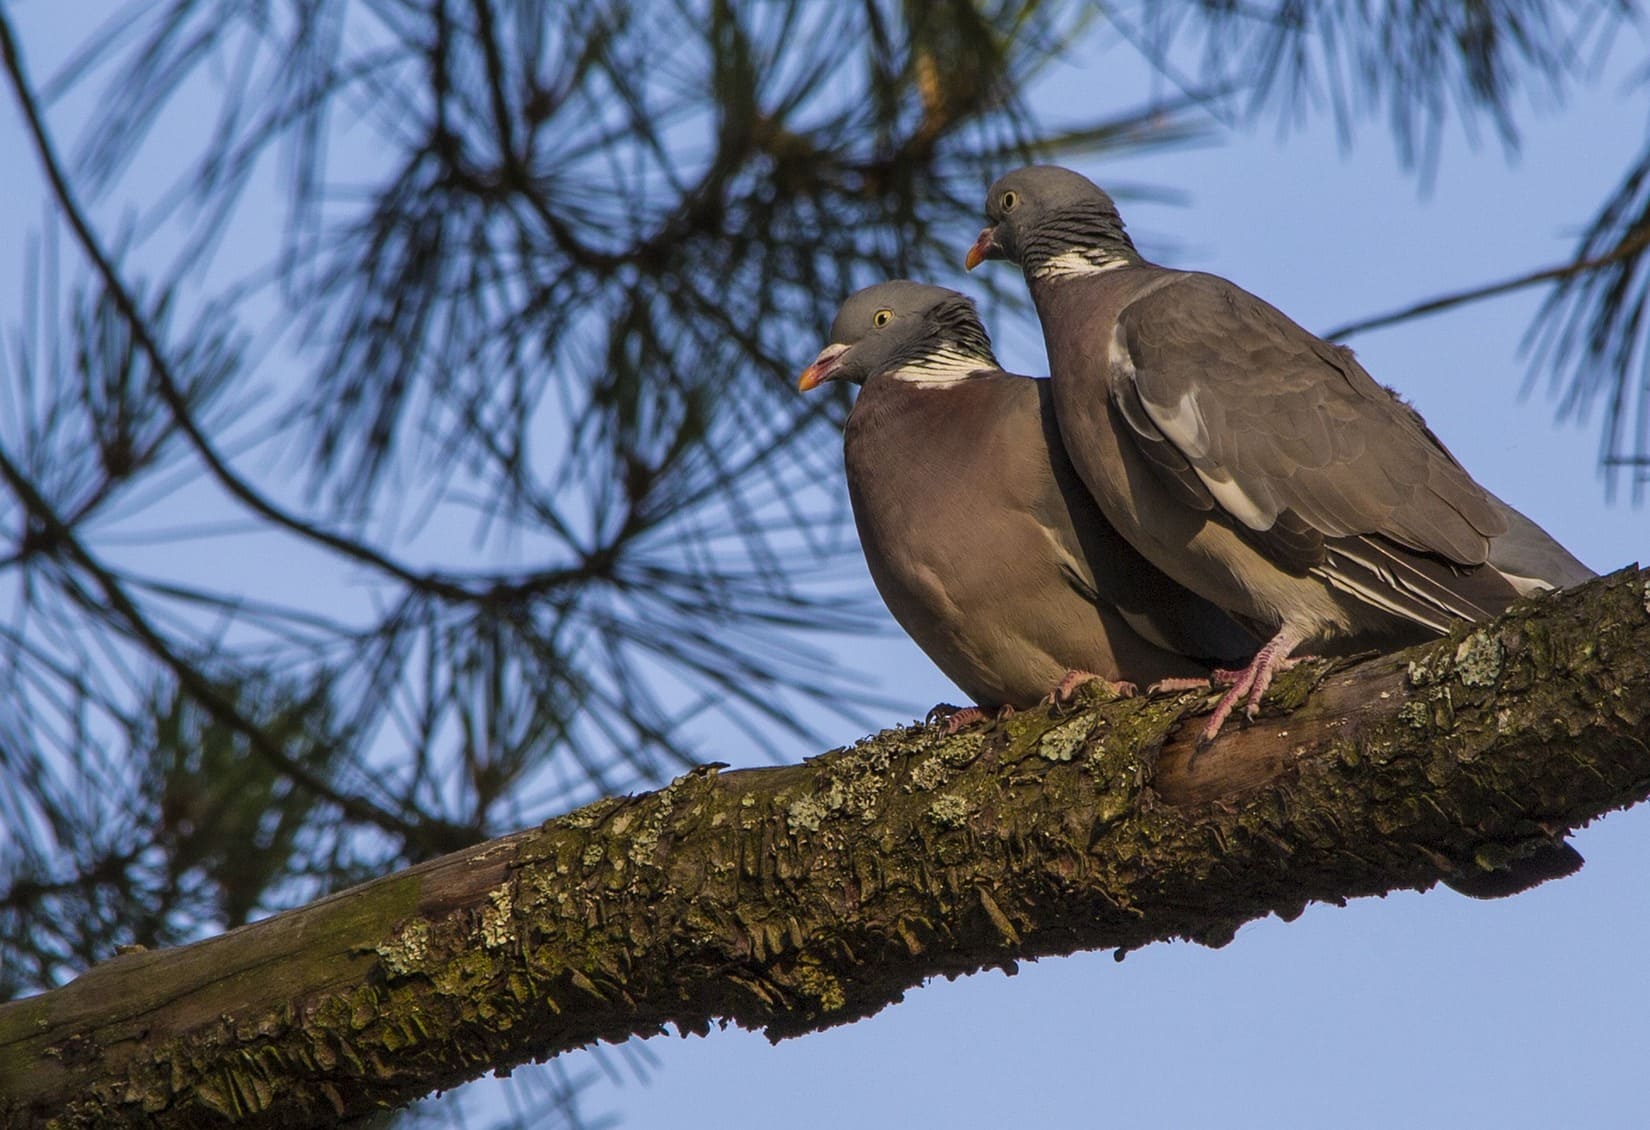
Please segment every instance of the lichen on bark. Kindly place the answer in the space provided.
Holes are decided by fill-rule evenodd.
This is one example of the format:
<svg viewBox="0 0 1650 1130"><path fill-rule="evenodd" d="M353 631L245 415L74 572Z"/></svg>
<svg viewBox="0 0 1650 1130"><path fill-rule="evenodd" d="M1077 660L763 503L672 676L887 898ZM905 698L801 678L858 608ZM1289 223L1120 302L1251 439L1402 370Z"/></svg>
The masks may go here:
<svg viewBox="0 0 1650 1130"><path fill-rule="evenodd" d="M597 1040L734 1023L786 1037L871 1015L926 979L1091 947L1124 951L1171 937L1219 945L1253 917L1495 869L1585 821L1650 793L1650 582L1629 570L1395 656L1305 665L1285 677L1269 710L1198 755L1191 718L1209 708L1210 695L1109 701L1085 693L1076 712L1027 711L991 727L947 737L936 727L894 728L795 766L725 772L709 765L652 794L614 799L186 948L116 957L61 989L0 1007L0 1125L196 1125L205 1115L243 1125L322 1125Z"/></svg>

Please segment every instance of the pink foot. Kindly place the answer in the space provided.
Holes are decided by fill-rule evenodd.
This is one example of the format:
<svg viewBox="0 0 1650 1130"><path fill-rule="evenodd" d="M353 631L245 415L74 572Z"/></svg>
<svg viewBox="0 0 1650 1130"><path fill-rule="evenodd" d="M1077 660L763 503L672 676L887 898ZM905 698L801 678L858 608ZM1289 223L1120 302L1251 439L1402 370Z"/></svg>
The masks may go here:
<svg viewBox="0 0 1650 1130"><path fill-rule="evenodd" d="M1209 681L1217 686L1229 687L1249 677L1250 668L1238 669L1217 668L1212 670ZM1275 669L1279 671L1287 671L1304 662L1318 657L1313 656L1292 656L1279 661Z"/></svg>
<svg viewBox="0 0 1650 1130"><path fill-rule="evenodd" d="M1208 690L1216 681L1216 674L1229 674L1229 672L1212 672L1210 678L1176 677L1159 680L1149 685L1146 694L1151 695L1174 693L1195 690Z"/></svg>
<svg viewBox="0 0 1650 1130"><path fill-rule="evenodd" d="M1263 697L1277 672L1291 668L1309 657L1292 658L1290 652L1299 644L1304 633L1285 624L1283 629L1259 650L1249 665L1241 670L1216 669L1211 676L1214 683L1230 686L1220 700L1198 739L1199 748L1205 748L1213 742L1240 700L1245 700L1245 716L1252 721L1256 717Z"/></svg>
<svg viewBox="0 0 1650 1130"><path fill-rule="evenodd" d="M1079 687L1091 682L1100 682L1118 697L1133 697L1138 693L1138 689L1134 684L1124 681L1113 682L1089 671L1070 670L1066 674L1047 696L1040 700L1040 705L1047 706L1063 705L1068 702Z"/></svg>
<svg viewBox="0 0 1650 1130"><path fill-rule="evenodd" d="M1014 714L1014 707L1005 705L991 710L973 705L958 710L942 704L929 712L929 720L938 721L938 715L943 711L950 711L944 715L944 731L947 736L954 735L966 727L983 722L1000 721Z"/></svg>

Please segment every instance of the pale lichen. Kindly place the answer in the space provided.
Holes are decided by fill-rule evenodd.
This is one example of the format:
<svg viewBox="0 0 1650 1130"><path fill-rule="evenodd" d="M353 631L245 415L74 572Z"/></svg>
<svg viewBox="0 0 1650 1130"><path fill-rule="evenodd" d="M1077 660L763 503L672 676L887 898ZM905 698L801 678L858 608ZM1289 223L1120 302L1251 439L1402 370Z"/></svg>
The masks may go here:
<svg viewBox="0 0 1650 1130"><path fill-rule="evenodd" d="M856 777L847 782L843 808L848 814L858 816L863 823L873 822L877 816L879 803L885 783L885 778L879 775L867 773Z"/></svg>
<svg viewBox="0 0 1650 1130"><path fill-rule="evenodd" d="M1430 725L1431 715L1426 705L1419 701L1412 701L1403 705L1397 713L1398 718L1410 727L1417 730L1424 730Z"/></svg>
<svg viewBox="0 0 1650 1130"><path fill-rule="evenodd" d="M631 837L630 858L638 864L650 862L656 851L660 839L673 814L676 791L685 778L677 778L670 786L656 794L652 810Z"/></svg>
<svg viewBox="0 0 1650 1130"><path fill-rule="evenodd" d="M985 739L983 733L971 732L952 736L939 743L936 751L939 758L946 764L954 768L959 768L970 764L977 759L983 750Z"/></svg>
<svg viewBox="0 0 1650 1130"><path fill-rule="evenodd" d="M914 790L929 791L941 785L952 776L952 771L940 757L936 756L919 761L908 773L909 787Z"/></svg>
<svg viewBox="0 0 1650 1130"><path fill-rule="evenodd" d="M392 977L408 976L423 969L429 957L430 923L423 918L415 918L408 921L391 939L378 945L375 950L383 964L386 972Z"/></svg>
<svg viewBox="0 0 1650 1130"><path fill-rule="evenodd" d="M546 821L544 826L548 828L558 824L580 830L587 830L594 827L626 799L622 797L610 797L599 800L565 815Z"/></svg>
<svg viewBox="0 0 1650 1130"><path fill-rule="evenodd" d="M509 942L513 937L512 910L512 897L509 885L505 884L491 890L488 895L488 905L483 908L481 920L481 934L483 943L488 949L497 948Z"/></svg>
<svg viewBox="0 0 1650 1130"><path fill-rule="evenodd" d="M822 797L814 794L805 794L789 804L786 810L787 826L793 834L799 831L817 831L829 813L830 808Z"/></svg>
<svg viewBox="0 0 1650 1130"><path fill-rule="evenodd" d="M1503 653L1499 638L1481 629L1472 633L1458 645L1454 657L1457 676L1464 685L1471 686L1492 687L1498 679L1502 668Z"/></svg>
<svg viewBox="0 0 1650 1130"><path fill-rule="evenodd" d="M929 807L928 814L933 821L942 827L961 827L967 822L973 811L972 806L964 797L954 794L947 794L936 798Z"/></svg>
<svg viewBox="0 0 1650 1130"><path fill-rule="evenodd" d="M1083 746L1093 727L1093 720L1084 716L1078 716L1057 726L1043 734L1037 745L1038 753L1049 761L1068 762L1074 759Z"/></svg>

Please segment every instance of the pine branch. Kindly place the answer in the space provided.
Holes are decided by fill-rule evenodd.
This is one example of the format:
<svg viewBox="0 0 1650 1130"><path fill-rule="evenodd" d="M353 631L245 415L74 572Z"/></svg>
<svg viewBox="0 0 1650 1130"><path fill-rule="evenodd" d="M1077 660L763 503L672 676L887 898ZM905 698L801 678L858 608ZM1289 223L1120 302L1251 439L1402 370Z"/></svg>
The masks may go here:
<svg viewBox="0 0 1650 1130"><path fill-rule="evenodd" d="M279 528L388 575L417 590L456 600L474 599L472 593L454 581L409 567L366 543L351 539L291 513L263 494L230 467L195 418L184 389L147 318L96 235L72 188L41 116L38 101L27 78L9 19L0 11L0 55L43 169L60 211L149 364L159 394L178 427L219 486L250 511Z"/></svg>
<svg viewBox="0 0 1650 1130"><path fill-rule="evenodd" d="M652 794L613 799L186 948L119 956L60 989L0 1007L0 1126L193 1126L227 1117L248 1126L320 1126L592 1042L731 1022L783 1038L870 1016L927 978L1097 947L1127 950L1174 937L1220 946L1244 923L1272 912L1291 919L1305 906L1481 874L1550 843L1564 831L1650 795L1650 573L1629 569L1567 594L1522 603L1498 620L1392 656L1298 668L1282 682L1274 709L1194 760L1189 716L1209 708L1204 695L1107 702L1061 718L1030 711L992 729L945 737L936 728L891 730L796 766L721 773L707 766Z"/></svg>
<svg viewBox="0 0 1650 1130"><path fill-rule="evenodd" d="M1571 279L1632 257L1650 245L1650 226L1630 233L1613 248L1601 254L1543 268L1498 281L1434 297L1393 311L1337 326L1322 335L1327 340L1336 341L1373 330L1389 327L1407 321L1547 282Z"/></svg>
<svg viewBox="0 0 1650 1130"><path fill-rule="evenodd" d="M1 445L0 480L5 482L43 538L58 553L86 573L111 612L116 623L138 640L193 698L225 728L242 736L261 757L321 800L336 806L346 817L377 827L402 839L409 849L448 848L466 838L464 828L400 814L368 799L339 790L295 759L276 738L243 713L227 693L181 653L150 621L116 577L80 541Z"/></svg>

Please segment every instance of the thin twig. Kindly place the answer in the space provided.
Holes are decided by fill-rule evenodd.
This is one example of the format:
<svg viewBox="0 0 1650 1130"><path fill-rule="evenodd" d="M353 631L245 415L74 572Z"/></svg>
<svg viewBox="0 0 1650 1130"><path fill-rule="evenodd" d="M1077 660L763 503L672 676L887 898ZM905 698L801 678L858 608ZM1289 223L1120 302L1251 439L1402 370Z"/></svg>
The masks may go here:
<svg viewBox="0 0 1650 1130"><path fill-rule="evenodd" d="M1375 329L1382 328L1472 302L1500 295L1545 282L1573 277L1632 256L1650 245L1650 226L1630 234L1612 250L1596 256L1542 269L1494 283L1429 299L1395 311L1339 326L1322 335L1327 340L1337 340Z"/></svg>
<svg viewBox="0 0 1650 1130"><path fill-rule="evenodd" d="M256 751L301 786L355 820L376 826L399 836L409 845L417 844L448 851L474 838L467 830L432 822L413 822L362 797L344 793L295 758L258 725L242 713L228 695L209 678L178 654L147 618L114 575L78 539L39 491L0 445L0 475L38 526L46 542L66 553L92 578L110 607L154 656L170 669L182 687L225 726L244 736Z"/></svg>
<svg viewBox="0 0 1650 1130"><path fill-rule="evenodd" d="M97 239L66 178L25 75L9 19L0 10L0 52L42 165L65 217L152 368L159 391L175 421L219 484L240 502L274 524L392 576L418 590L454 600L471 600L476 596L468 588L433 574L414 570L371 547L302 520L266 498L228 466L196 424L182 389L137 305Z"/></svg>

